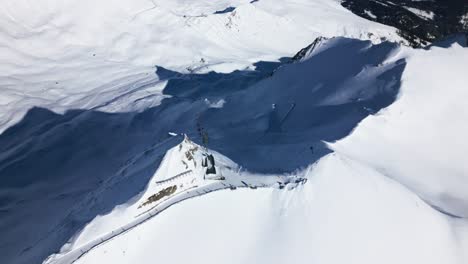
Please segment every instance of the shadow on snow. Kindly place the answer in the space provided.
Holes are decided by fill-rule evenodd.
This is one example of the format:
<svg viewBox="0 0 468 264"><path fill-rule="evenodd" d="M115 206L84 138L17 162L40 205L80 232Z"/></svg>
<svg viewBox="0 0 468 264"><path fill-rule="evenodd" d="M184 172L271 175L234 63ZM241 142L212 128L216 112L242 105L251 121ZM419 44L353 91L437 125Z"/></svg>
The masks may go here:
<svg viewBox="0 0 468 264"><path fill-rule="evenodd" d="M293 63L284 59L280 62L258 62L254 71L236 71L229 73L183 74L159 67L157 73L160 78L168 80L164 93L172 96L157 106L140 113L106 113L89 110L71 110L62 115L40 108L32 108L21 122L5 131L0 137L0 252L3 263L39 263L50 254L56 252L75 234L96 216L108 213L117 205L128 202L144 189L167 150L180 142L182 137L170 137L167 132L187 133L197 143L202 144L199 128L208 135L207 146L227 156L248 170L263 173L288 173L311 164L330 152L322 141L335 141L348 135L362 119L391 104L398 94L401 76L405 66L405 61L383 63L397 47L389 42L374 46L365 41L337 38L329 41L326 48L311 59Z"/></svg>

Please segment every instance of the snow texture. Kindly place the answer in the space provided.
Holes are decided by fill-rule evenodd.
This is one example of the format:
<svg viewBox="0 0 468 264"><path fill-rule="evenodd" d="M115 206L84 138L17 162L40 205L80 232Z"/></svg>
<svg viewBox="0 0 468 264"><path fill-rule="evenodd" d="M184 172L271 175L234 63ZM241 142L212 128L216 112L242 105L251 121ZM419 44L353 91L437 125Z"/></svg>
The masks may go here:
<svg viewBox="0 0 468 264"><path fill-rule="evenodd" d="M402 41L395 29L357 17L333 0L257 1L231 0L118 1L0 0L0 132L0 262L13 264L124 263L189 263L354 263L466 263L468 243L468 163L465 156L468 111L464 103L468 52L458 44L417 51L397 44ZM201 165L209 153L214 156L216 173L208 175Z"/></svg>
<svg viewBox="0 0 468 264"><path fill-rule="evenodd" d="M122 1L102 0L98 2L90 0L46 0L42 1L22 0L2 0L0 7L0 84L2 88L0 92L0 132L20 121L27 111L34 106L46 108L62 114L68 109L97 109L108 112L141 111L157 104L160 99L159 88L152 85L158 80L154 73L154 66L159 65L181 72L191 71L206 72L212 70L226 72L247 67L256 61L266 60L270 61L287 56L305 46L319 36L347 36L381 42L380 38L397 41L401 40L392 28L367 21L351 14L333 0L299 1L285 1L279 6L275 0L265 0L252 3L246 0L198 1L175 0L171 1L149 0ZM235 11L218 14L212 14L230 7L236 7Z"/></svg>

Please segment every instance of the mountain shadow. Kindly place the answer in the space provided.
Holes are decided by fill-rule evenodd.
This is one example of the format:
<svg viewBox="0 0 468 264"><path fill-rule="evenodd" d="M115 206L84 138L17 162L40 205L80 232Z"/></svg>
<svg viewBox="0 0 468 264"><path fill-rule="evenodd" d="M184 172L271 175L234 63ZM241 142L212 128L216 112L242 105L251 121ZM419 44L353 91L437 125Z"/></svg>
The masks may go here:
<svg viewBox="0 0 468 264"><path fill-rule="evenodd" d="M180 142L181 136L172 137L167 132L185 133L194 141L229 157L246 169L258 173L289 173L309 165L330 152L323 141L335 141L348 135L360 121L394 102L400 87L405 61L387 61L398 45L390 43L374 45L367 41L335 38L313 46L301 59L294 61L283 59L279 62L257 62L255 70L241 70L230 73L181 73L158 67L157 75L168 83L163 93L171 97L163 100L160 105L141 112L106 113L95 110L70 110L63 114L57 114L42 108L32 108L20 122L0 135L0 257L2 263L40 263L49 255L57 251L92 219L109 212L118 205L132 202L144 188L156 170L166 151Z"/></svg>

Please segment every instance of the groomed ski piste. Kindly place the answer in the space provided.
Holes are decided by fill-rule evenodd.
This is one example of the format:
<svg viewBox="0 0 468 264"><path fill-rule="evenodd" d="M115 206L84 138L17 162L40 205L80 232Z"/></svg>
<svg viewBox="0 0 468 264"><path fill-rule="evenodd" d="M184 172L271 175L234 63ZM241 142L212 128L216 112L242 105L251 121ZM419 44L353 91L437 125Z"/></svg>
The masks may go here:
<svg viewBox="0 0 468 264"><path fill-rule="evenodd" d="M73 263L87 253L112 239L117 237L156 216L171 206L188 199L198 197L213 192L228 189L232 191L242 188L256 189L261 188L271 188L291 190L307 182L306 174L302 176L294 175L256 175L243 171L233 162L220 154L194 143L185 135L183 140L179 145L168 151L159 168L151 180L146 190L136 202L121 209L127 217L117 216L121 225L115 229L105 228L93 233L88 237L86 232L93 229L92 225L87 227L84 231L84 235L80 235L75 241L70 241L65 250L59 254L51 256L43 263L47 264L56 263ZM105 216L100 220L112 219L116 216L112 213ZM133 220L125 221L129 215L133 215ZM111 226L116 226L116 222Z"/></svg>

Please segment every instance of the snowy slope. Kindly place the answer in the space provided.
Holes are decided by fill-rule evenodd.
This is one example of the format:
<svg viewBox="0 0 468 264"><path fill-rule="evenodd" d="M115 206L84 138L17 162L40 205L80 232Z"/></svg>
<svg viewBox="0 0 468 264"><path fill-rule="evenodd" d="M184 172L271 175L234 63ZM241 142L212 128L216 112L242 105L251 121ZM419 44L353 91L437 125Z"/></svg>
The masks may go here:
<svg viewBox="0 0 468 264"><path fill-rule="evenodd" d="M199 197L208 193L229 189L232 191L241 188L257 189L262 188L275 188L283 190L291 190L305 184L307 180L303 176L279 175L256 175L242 170L235 163L222 155L204 148L194 143L185 137L183 141L173 149L169 150L156 173L151 179L147 187L143 193L139 194L137 199L119 207L111 213L97 218L83 229L79 235L65 245L59 254L53 255L44 262L47 263L71 263L104 244L112 240L119 239L126 233L131 232L139 226L145 224L172 206L184 202L188 199ZM206 169L203 165L203 160L206 155L214 155L216 173L208 174Z"/></svg>
<svg viewBox="0 0 468 264"><path fill-rule="evenodd" d="M415 50L400 45L395 29L359 18L333 0L252 1L243 0L217 1L117 1L0 0L0 189L0 262L17 264L46 263L152 263L157 260L172 263L285 263L467 263L468 239L467 161L464 155L467 111L464 105L467 51L455 43L452 47ZM202 169L203 151L214 154L218 167L216 179L206 179ZM162 192L168 194L158 203L150 202ZM196 143L182 141L184 132Z"/></svg>
<svg viewBox="0 0 468 264"><path fill-rule="evenodd" d="M167 263L274 263L460 263L466 262L466 244L457 240L454 233L466 236L467 230L452 229L450 218L436 212L408 190L375 171L352 161L332 155L322 159L309 175L309 183L293 191L287 191L267 189L255 190L221 191L179 204L150 221L97 248L79 259L76 263L152 263L156 260Z"/></svg>
<svg viewBox="0 0 468 264"><path fill-rule="evenodd" d="M244 68L259 60L272 60L291 55L314 40L318 36L346 36L377 41L381 38L400 41L393 28L377 24L358 17L332 0L300 1L283 1L281 5L272 0L265 0L252 3L246 0L218 1L150 1L146 0L126 1L104 1L50 0L44 1L18 0L2 0L0 7L0 84L3 88L0 92L0 132L18 122L30 107L37 106L44 107L61 113L68 109L85 109L96 108L112 112L142 110L153 105L152 101L143 101L135 105L136 100L155 90L144 85L158 81L153 67L158 65L180 71L212 69L223 72ZM109 102L129 93L129 86L136 95L111 107L105 107ZM213 14L228 7L235 7L235 11L219 14Z"/></svg>
<svg viewBox="0 0 468 264"><path fill-rule="evenodd" d="M420 152L408 156L388 157L384 153L392 153L392 148L406 149L401 144L411 149L423 148L425 143L414 138L400 143L392 141L390 136L406 129L397 127L404 111L398 108L408 100L430 101L434 94L427 92L414 92L426 79L416 78L422 60L426 67L439 67L438 60L451 60L450 65L457 65L457 59L463 61L466 50L455 44L449 49L434 48L426 50L403 49L386 58L386 63L407 59L408 68L405 72L403 88L397 102L376 115L366 118L351 135L330 146L338 152L326 156L303 170L297 171L287 177L306 177L307 182L294 188L279 189L273 184L267 189L224 191L206 194L198 193L198 198L185 201L163 211L152 212L146 222L136 225L132 220L141 208L136 207L154 191L154 182L193 168L201 158L195 154L193 164L177 153L184 153L186 146L176 147L169 151L160 167L144 192L138 198L104 216L97 217L62 249L59 254L51 256L45 263L97 263L110 261L117 263L151 263L156 259L172 263L196 262L217 263L222 259L224 263L323 263L465 263L468 257L468 222L462 218L455 218L434 208L455 214L452 210L466 208L465 192L459 192L467 182L466 177L460 176L441 185L441 177L457 177L456 168L466 175L463 156L458 160L453 158L443 166L453 169L446 174L437 174L439 163L425 161ZM335 39L318 43L313 50L306 52L301 65L318 60L331 48L336 55L338 49L348 44L346 39ZM353 85L346 90L321 99L328 104L344 104L353 96ZM367 142L354 139L364 132L368 141L378 137L381 126L390 135L375 142L354 146L350 145ZM218 153L215 158L223 160L220 166L233 168L233 178L242 177L236 164ZM458 199L440 200L432 191L439 188ZM269 177L281 177L281 175L258 175L250 173L247 179L268 182ZM383 119L391 127L396 126L399 130L393 131L383 125L364 127L377 119ZM278 79L296 65L288 65L274 72ZM446 91L435 83L427 86L433 93ZM450 148L439 147L439 153L449 154ZM363 90L358 93L364 101L369 90ZM366 68L364 76L371 76L375 69ZM453 93L463 92L453 81ZM430 120L415 117L407 122L413 124L417 120ZM444 129L433 127L434 133L444 133ZM230 185L233 180L228 178L220 182ZM415 128L407 135L418 136ZM253 86L259 92L263 82ZM440 74L457 71L440 70ZM113 232L117 235L110 237L105 235ZM270 86L270 92L279 93ZM464 143L453 138L458 145ZM424 162L426 166L420 166L417 162ZM404 162L411 157L414 162ZM453 97L452 106L458 101ZM433 178L419 177L424 174ZM206 190L213 191L215 185ZM261 152L261 146L254 149Z"/></svg>
<svg viewBox="0 0 468 264"><path fill-rule="evenodd" d="M400 99L379 115L370 117L360 124L350 136L333 145L332 148L345 155L361 161L377 169L383 174L400 182L413 190L433 205L448 213L468 218L468 165L466 156L468 127L465 122L468 118L468 110L463 99L468 95L466 88L466 63L468 59L468 50L455 43L449 49L434 47L429 50L414 50L402 52L399 56L408 58L408 66L404 72ZM433 76L426 74L431 72Z"/></svg>
<svg viewBox="0 0 468 264"><path fill-rule="evenodd" d="M301 59L287 63L255 63L256 69L229 73L185 74L158 68L156 73L165 81L164 95L169 96L158 105L140 113L136 112L110 114L97 111L69 111L62 115L39 108L31 109L22 122L3 133L0 139L2 165L0 169L4 185L0 193L4 200L0 225L3 234L2 249L6 260L13 259L21 263L38 262L59 249L96 216L108 214L117 206L133 200L147 185L166 151L181 141L180 137L171 137L168 132L186 133L197 142L202 143L199 128L209 135L209 147L225 155L248 170L263 173L277 173L292 172L308 166L330 151L322 142L343 138L364 118L393 102L397 94L405 63L391 57L398 49L397 44L385 43L373 46L371 42L340 38L322 39ZM210 102L225 101L221 108L214 108ZM19 219L28 219L16 223L14 228L10 228Z"/></svg>

